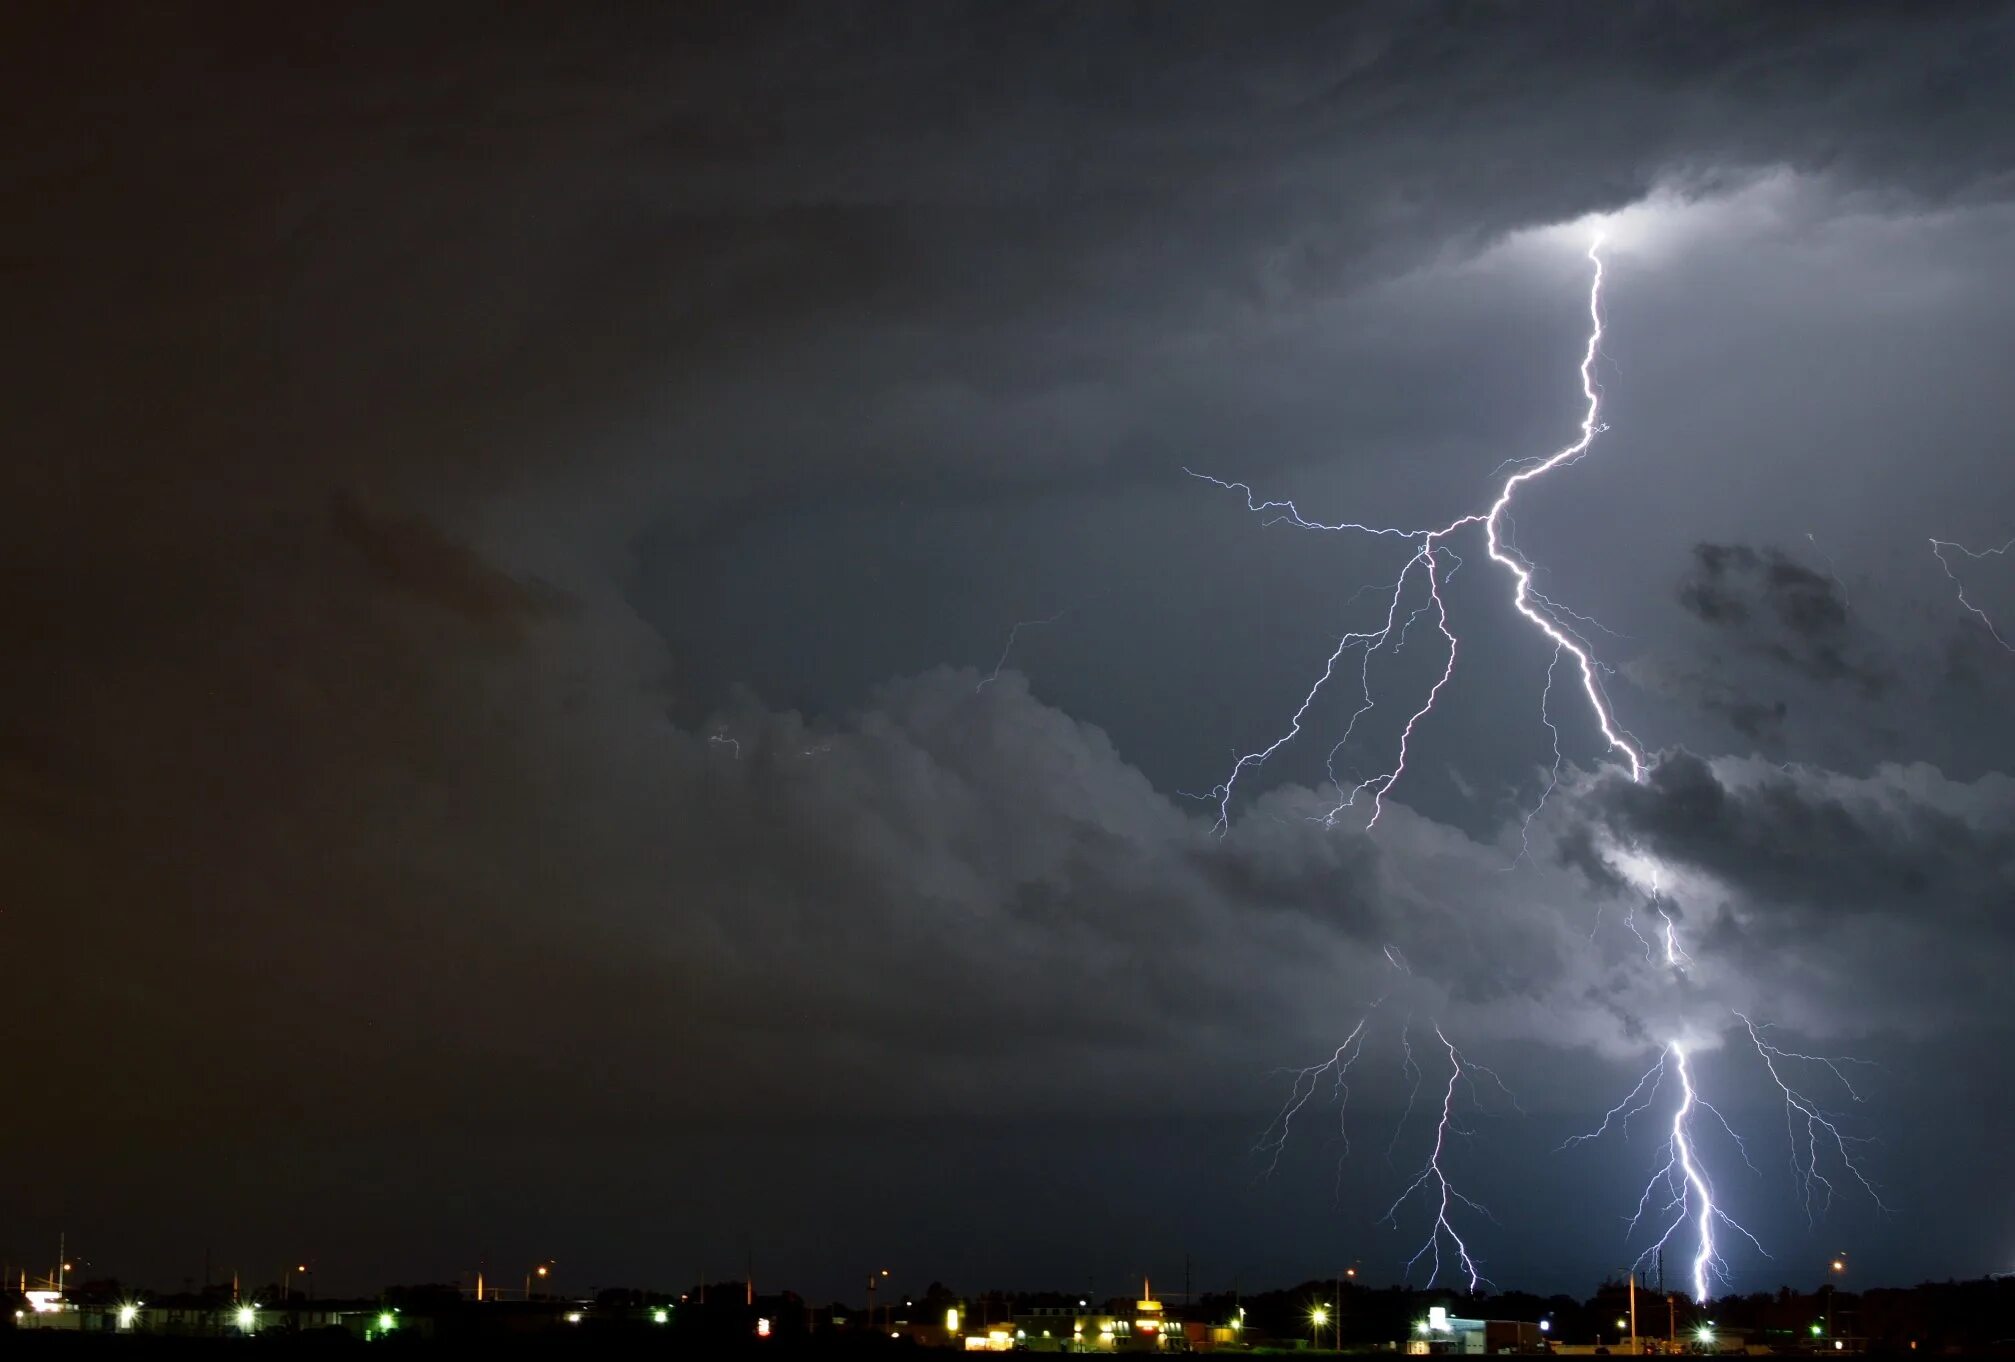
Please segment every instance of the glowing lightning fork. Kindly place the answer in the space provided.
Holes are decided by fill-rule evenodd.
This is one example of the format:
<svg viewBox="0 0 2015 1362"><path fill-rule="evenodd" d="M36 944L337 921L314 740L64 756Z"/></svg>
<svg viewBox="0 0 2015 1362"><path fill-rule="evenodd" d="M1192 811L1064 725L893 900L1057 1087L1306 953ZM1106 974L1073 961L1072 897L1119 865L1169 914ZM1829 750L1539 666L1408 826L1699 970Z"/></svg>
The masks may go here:
<svg viewBox="0 0 2015 1362"><path fill-rule="evenodd" d="M1954 582L1959 603L1968 611L1979 619L1997 643L2006 650L2015 652L2015 644L2004 637L1990 617L1967 597L1964 583L1953 570L1950 562L1945 558L1944 550L1949 548L1976 560L2005 555L2015 546L2015 538L1993 549L1975 551L1953 542L1932 538L1930 542L1934 553L1946 575Z"/></svg>
<svg viewBox="0 0 2015 1362"><path fill-rule="evenodd" d="M1512 607L1555 646L1555 663L1563 652L1572 658L1598 726L1610 749L1623 755L1634 781L1641 778L1646 760L1616 722L1602 690L1592 649L1581 636L1560 623L1559 614L1573 615L1533 589L1533 570L1509 544L1504 528L1509 508L1519 489L1586 454L1600 431L1600 399L1592 371L1604 333L1600 299L1604 275L1599 234L1586 251L1593 268L1589 297L1590 328L1579 370L1586 405L1578 439L1545 458L1521 461L1524 466L1506 476L1487 510L1458 517L1437 529L1379 528L1355 522L1325 523L1306 519L1292 501L1258 501L1248 485L1185 470L1195 477L1243 494L1248 510L1268 515L1265 525L1284 523L1308 530L1361 533L1412 540L1414 549L1394 582L1381 629L1344 633L1292 718L1288 731L1265 747L1239 757L1227 779L1211 792L1219 809L1218 832L1227 828L1233 787L1242 773L1260 765L1299 734L1304 718L1336 670L1338 659L1352 647L1364 646L1366 663L1392 640L1400 606L1415 568L1420 566L1438 628L1448 647L1445 664L1420 706L1411 713L1401 730L1394 767L1358 783L1325 818L1329 821L1367 791L1373 800L1367 828L1374 827L1382 814L1385 797L1404 774L1414 732L1431 711L1454 670L1458 646L1440 590L1439 554L1454 556L1443 541L1463 528L1482 525L1489 557L1512 576ZM1367 690L1366 704L1352 717L1351 726L1371 707Z"/></svg>
<svg viewBox="0 0 2015 1362"><path fill-rule="evenodd" d="M1287 1145L1293 1120L1316 1094L1325 1075L1333 1080L1335 1098L1338 1108L1338 1128L1343 1147L1341 1158L1349 1155L1347 1074L1361 1053L1366 1025L1379 1003L1374 1003L1328 1060L1293 1072L1293 1083L1289 1096L1256 1147L1255 1152L1271 1155L1264 1177L1277 1169L1282 1152Z"/></svg>
<svg viewBox="0 0 2015 1362"><path fill-rule="evenodd" d="M1396 1226L1398 1211L1416 1191L1425 1191L1434 1211L1427 1239L1406 1264L1409 1273L1423 1256L1433 1255L1428 1285L1432 1286L1442 1271L1441 1242L1444 1235L1450 1240L1472 1293L1484 1279L1451 1219L1452 1203L1458 1201L1488 1217L1489 1210L1452 1187L1443 1165L1449 1135L1454 1130L1454 1106L1456 1090L1465 1077L1464 1060L1437 1024L1434 1033L1447 1053L1451 1068L1430 1154L1418 1174L1387 1211L1384 1220Z"/></svg>
<svg viewBox="0 0 2015 1362"><path fill-rule="evenodd" d="M1783 1050L1763 1038L1770 1026L1757 1024L1738 1011L1737 1018L1742 1021L1771 1078L1783 1096L1792 1171L1801 1181L1808 1221L1814 1220L1814 1202L1822 1213L1830 1205L1836 1189L1820 1168L1821 1149L1830 1146L1841 1168L1854 1177L1879 1210L1888 1211L1873 1183L1866 1175L1853 1153L1854 1147L1867 1141L1841 1132L1834 1117L1791 1084L1778 1066L1795 1062L1825 1068L1856 1103L1862 1099L1844 1071L1843 1064L1867 1065L1870 1061L1819 1056Z"/></svg>
<svg viewBox="0 0 2015 1362"><path fill-rule="evenodd" d="M1642 1076L1624 1099L1606 1113L1598 1129L1569 1139L1560 1148L1598 1139L1616 1123L1628 1138L1628 1120L1651 1107L1668 1073L1675 1079L1680 1093L1662 1148L1665 1161L1650 1175L1626 1230L1632 1234L1647 1215L1670 1216L1658 1236L1637 1259L1639 1267L1656 1258L1677 1232L1690 1226L1696 1238L1691 1269L1692 1296L1701 1303L1709 1299L1715 1278L1725 1276L1725 1266L1716 1248L1715 1227L1730 1227L1764 1253L1755 1236L1717 1207L1711 1182L1703 1168L1693 1121L1697 1110L1707 1110L1738 1147L1747 1163L1747 1151L1719 1111L1698 1095L1685 1048L1675 1041L1663 1049L1656 1064Z"/></svg>
<svg viewBox="0 0 2015 1362"><path fill-rule="evenodd" d="M1508 476L1484 521L1490 557L1513 575L1515 582L1514 607L1557 646L1574 656L1582 676L1583 686L1600 728L1611 749L1623 752L1635 781L1642 776L1643 758L1617 729L1600 689L1591 652L1577 640L1532 606L1531 570L1504 550L1500 540L1500 522L1518 487L1580 457L1592 444L1598 431L1599 397L1591 372L1604 333L1600 307L1603 267L1599 251L1603 239L1598 234L1586 253L1594 268L1589 299L1591 328L1579 371L1588 409L1581 424L1581 438L1542 462Z"/></svg>

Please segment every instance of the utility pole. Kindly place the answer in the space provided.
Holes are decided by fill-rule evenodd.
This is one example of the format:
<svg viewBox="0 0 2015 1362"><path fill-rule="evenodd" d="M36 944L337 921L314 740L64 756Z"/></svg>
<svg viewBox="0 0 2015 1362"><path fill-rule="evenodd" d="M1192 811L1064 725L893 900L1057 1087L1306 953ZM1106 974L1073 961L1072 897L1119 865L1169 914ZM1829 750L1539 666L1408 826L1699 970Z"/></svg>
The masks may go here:
<svg viewBox="0 0 2015 1362"><path fill-rule="evenodd" d="M1641 1352L1641 1345L1639 1339L1635 1285L1635 1275L1634 1270L1629 1274L1629 1310L1630 1340L1629 1351L1633 1353Z"/></svg>

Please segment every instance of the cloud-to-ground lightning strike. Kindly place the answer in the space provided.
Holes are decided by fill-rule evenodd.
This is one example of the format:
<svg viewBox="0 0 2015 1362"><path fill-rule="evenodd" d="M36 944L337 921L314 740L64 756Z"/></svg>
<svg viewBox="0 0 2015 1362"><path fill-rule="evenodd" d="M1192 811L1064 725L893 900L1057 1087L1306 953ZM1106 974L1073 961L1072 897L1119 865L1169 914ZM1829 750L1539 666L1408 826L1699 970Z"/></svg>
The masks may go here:
<svg viewBox="0 0 2015 1362"><path fill-rule="evenodd" d="M1635 1260L1640 1267L1656 1259L1675 1235L1689 1226L1696 1237L1689 1281L1695 1301L1706 1302L1717 1279L1725 1279L1727 1269L1716 1248L1715 1227L1727 1226L1764 1252L1754 1236L1717 1206L1711 1181L1704 1167L1694 1120L1697 1111L1708 1111L1747 1159L1746 1149L1719 1111L1697 1094L1685 1047L1674 1041L1661 1051L1658 1059L1618 1104L1608 1110L1595 1130L1569 1138L1562 1149L1600 1138L1616 1126L1627 1139L1629 1120L1651 1108L1669 1075L1678 1085L1679 1095L1666 1136L1659 1147L1664 1160L1651 1174L1627 1223L1626 1235L1633 1234L1648 1215L1663 1222L1662 1230Z"/></svg>
<svg viewBox="0 0 2015 1362"><path fill-rule="evenodd" d="M1455 1125L1455 1094L1466 1076L1464 1059L1437 1024L1434 1033L1448 1054L1450 1071L1431 1149L1419 1173L1387 1210L1384 1220L1396 1226L1403 1205L1420 1191L1434 1211L1427 1238L1406 1264L1409 1275L1422 1258L1431 1256L1431 1270L1426 1284L1431 1287L1442 1273L1442 1238L1449 1240L1471 1292L1485 1279L1450 1216L1456 1201L1489 1218L1488 1209L1456 1189L1449 1180L1444 1162L1450 1135L1462 1133Z"/></svg>
<svg viewBox="0 0 2015 1362"><path fill-rule="evenodd" d="M1447 1164L1452 1136L1470 1134L1457 1125L1457 1092L1466 1086L1476 1107L1485 1109L1476 1085L1480 1076L1496 1086L1514 1110L1523 1111L1497 1072L1462 1055L1436 1022L1433 1033L1447 1054L1450 1068L1428 1155L1380 1220L1397 1228L1406 1205L1418 1196L1433 1209L1427 1237L1407 1261L1408 1274L1425 1258L1432 1259L1428 1285L1440 1279L1444 1268L1444 1241L1473 1291L1483 1279L1475 1259L1453 1220L1459 1204L1488 1217L1488 1209L1456 1188L1449 1176ZM1262 1179L1275 1172L1299 1116L1326 1089L1337 1110L1337 1134L1342 1146L1337 1171L1339 1186L1351 1146L1348 1126L1351 1071L1364 1053L1374 1019L1390 994L1371 1003L1339 1045L1320 1063L1285 1071L1291 1078L1289 1094L1253 1150L1267 1159ZM1402 1078L1411 1080L1407 1100L1385 1151L1389 1164L1415 1107L1425 1076L1412 1051L1409 1014L1399 1027ZM1395 971L1411 975L1403 954L1388 944L1384 954Z"/></svg>
<svg viewBox="0 0 2015 1362"><path fill-rule="evenodd" d="M1591 646L1564 618L1573 616L1533 588L1533 569L1509 542L1507 511L1521 487L1585 455L1603 428L1599 420L1600 396L1592 375L1603 334L1601 295L1604 274L1599 235L1586 251L1593 270L1588 302L1590 327L1579 370L1585 405L1579 438L1547 457L1510 461L1499 468L1514 466L1485 510L1462 515L1435 529L1380 527L1354 522L1327 523L1308 519L1292 501L1259 501L1249 486L1186 470L1203 481L1243 494L1248 510L1266 516L1265 525L1285 524L1308 530L1361 533L1407 540L1413 548L1391 589L1382 627L1343 634L1290 721L1288 731L1267 746L1239 757L1225 780L1213 790L1220 832L1228 826L1230 803L1239 776L1260 765L1300 734L1303 721L1349 649L1363 647L1364 700L1336 747L1348 743L1359 719L1373 707L1369 686L1369 658L1394 643L1401 603L1418 568L1436 625L1446 644L1446 661L1435 681L1401 727L1393 767L1360 781L1348 790L1327 817L1331 821L1368 791L1373 804L1367 827L1378 824L1386 794L1403 778L1415 730L1430 713L1455 669L1459 645L1442 594L1444 557L1459 563L1445 541L1465 528L1481 526L1488 555L1513 579L1511 607L1554 645L1556 662L1563 651L1573 659L1586 697L1609 750L1622 754L1634 779L1641 778L1646 758L1615 720L1604 694Z"/></svg>
<svg viewBox="0 0 2015 1362"><path fill-rule="evenodd" d="M1405 773L1412 740L1454 673L1460 648L1442 588L1462 563L1447 541L1465 528L1481 527L1487 554L1512 579L1511 607L1553 645L1540 698L1540 719L1551 738L1554 761L1550 777L1521 830L1521 848L1529 848L1529 828L1557 787L1563 757L1550 700L1561 662L1570 658L1608 751L1622 755L1633 781L1642 780L1649 760L1611 711L1587 629L1602 625L1557 603L1534 586L1535 571L1513 542L1510 507L1520 488L1580 458L1604 429L1593 371L1603 337L1601 297L1604 274L1600 236L1590 244L1589 330L1579 370L1585 405L1578 439L1549 456L1506 460L1497 471L1506 474L1486 509L1459 516L1438 528L1414 529L1311 520L1292 501L1261 501L1248 485L1185 470L1195 477L1239 494L1265 524L1399 539L1409 546L1376 628L1342 633L1279 738L1237 758L1227 778L1207 796L1217 807L1216 832L1227 831L1236 782L1297 738L1347 652L1358 648L1360 699L1325 762L1340 799L1321 819L1330 824L1368 791L1372 805L1365 829L1376 827L1387 795ZM1718 1204L1701 1137L1713 1128L1699 1117L1708 1113L1752 1169L1743 1140L1698 1089L1687 1045L1674 1038L1661 1047L1656 1062L1592 1132L1569 1139L1563 1148L1598 1138L1650 1108L1669 1081L1677 1093L1658 1160L1627 1223L1627 1239L1649 1221L1658 1232L1637 1261L1642 1266L1676 1239L1691 1237L1691 1294L1703 1303L1728 1272L1716 1236L1724 1228L1765 1253L1760 1242ZM1400 726L1391 768L1348 785L1336 773L1337 756L1351 743L1359 722L1376 707L1369 672L1373 655L1398 652L1422 615L1431 618L1444 644L1444 660L1433 682ZM1427 1160L1383 1217L1391 1224L1417 1195L1433 1208L1428 1236L1406 1264L1409 1272L1424 1258L1431 1258L1430 1284L1442 1275L1445 1240L1473 1291L1484 1278L1452 1218L1458 1204L1488 1215L1484 1207L1451 1185L1445 1161L1456 1126L1455 1092L1474 1073L1495 1074L1467 1062L1438 1025L1434 1027L1451 1067ZM1794 1173L1800 1178L1808 1210L1829 1203L1835 1188L1819 1167L1826 1148L1873 1198L1876 1190L1853 1157L1853 1139L1787 1080L1782 1069L1792 1063L1821 1064L1859 1100L1837 1061L1778 1049L1743 1017L1756 1050L1785 1099ZM1259 1146L1276 1164L1292 1123L1328 1076L1341 1106L1348 1098L1345 1076L1363 1052L1368 1012L1325 1063L1297 1071L1287 1102ZM1693 968L1665 894L1662 869L1654 862L1647 905L1659 920L1653 936L1640 930L1633 907L1625 923L1642 946L1646 963L1681 978ZM1403 1073L1413 1079L1413 1090L1387 1152L1389 1161L1424 1077L1402 1028ZM1967 598L1961 583L1960 600L2012 651L1992 621ZM1408 606L1417 571L1426 600ZM1961 547L1933 540L1934 551L1957 583L1941 549ZM2015 540L1999 549L1968 555L1986 558L2015 547Z"/></svg>
<svg viewBox="0 0 2015 1362"><path fill-rule="evenodd" d="M2015 547L2015 538L1993 549L1975 551L1955 542L1932 538L1930 542L1933 552L1945 574L1954 584L1959 602L1963 608L1978 618L1999 645L2010 652L2015 652L2015 646L2001 631L1991 617L1967 596L1965 585L1945 556L1945 550L1950 549L1976 560L2004 556Z"/></svg>

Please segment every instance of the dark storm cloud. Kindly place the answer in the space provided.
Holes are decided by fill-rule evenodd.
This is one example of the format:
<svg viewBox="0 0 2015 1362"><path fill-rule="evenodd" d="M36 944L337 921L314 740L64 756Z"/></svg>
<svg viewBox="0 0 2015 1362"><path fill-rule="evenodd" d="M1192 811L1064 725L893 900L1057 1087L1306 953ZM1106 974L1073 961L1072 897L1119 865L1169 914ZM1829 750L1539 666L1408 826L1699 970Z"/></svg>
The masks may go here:
<svg viewBox="0 0 2015 1362"><path fill-rule="evenodd" d="M1814 682L1847 684L1869 700L1881 697L1891 680L1877 662L1853 655L1863 646L1853 635L1847 605L1838 583L1772 549L1757 550L1748 546L1701 543L1694 548L1694 563L1677 591L1682 607L1739 650L1767 660ZM1759 707L1752 701L1728 709L1738 728L1783 717L1780 705Z"/></svg>
<svg viewBox="0 0 2015 1362"><path fill-rule="evenodd" d="M1767 959L1780 987L1816 971L1826 976L1810 995L1833 995L1838 1018L1875 1015L1908 1025L1994 1022L2000 1008L1990 982L2015 944L2004 909L2015 889L2015 789L2004 775L1957 783L1927 766L1881 767L1865 778L1735 758L1712 761L1681 751L1665 755L1641 784L1608 775L1593 782L1575 803L1576 817L1592 819L1596 837L1576 837L1589 869L1615 877L1619 863L1646 854L1684 874L1705 877L1690 894L1713 905L1694 938L1737 970L1756 970Z"/></svg>
<svg viewBox="0 0 2015 1362"><path fill-rule="evenodd" d="M1158 1079L1171 1107L1235 1102L1233 1080L1333 1040L1338 1011L1402 990L1481 1035L1619 1050L1674 1023L1635 950L1588 943L1586 877L1633 885L1601 837L1635 836L1731 886L1733 928L1821 909L1819 884L1909 938L1902 904L1949 889L1970 916L1994 884L1995 823L1863 795L1737 790L1677 759L1642 791L1597 783L1590 816L1563 790L1564 850L1510 873L1516 836L1470 838L1395 804L1375 841L1316 822L1326 803L1292 785L1270 793L1220 842L1094 728L1002 679L928 671L819 721L706 692L628 595L636 543L863 490L942 505L1011 485L1080 488L1169 471L1182 440L1238 449L1263 467L1334 451L1333 431L1266 429L1282 325L1314 305L1514 231L1628 203L1660 183L1709 189L1782 164L1829 176L1842 195L1918 210L2003 196L2015 107L2005 7L1750 6L1603 9L815 6L671 10L73 7L38 15L7 83L12 431L0 512L0 865L6 865L0 1009L14 1035L61 1035L17 1054L9 1079L44 1108L4 1137L16 1165L79 1186L101 1156L172 1174L180 1154L313 1134L457 1145L497 1128L555 1137L711 1115L1139 1108L1114 1077ZM1711 621L1805 679L1880 681L1836 634L1827 594L1758 555L1716 569ZM1409 449L1419 393L1368 379L1362 429ZM728 571L676 583L658 614L740 590ZM1498 415L1481 391L1441 415L1488 430ZM1730 715L1767 731L1770 700L1744 697ZM1725 984L1734 999L1757 991L1761 964Z"/></svg>

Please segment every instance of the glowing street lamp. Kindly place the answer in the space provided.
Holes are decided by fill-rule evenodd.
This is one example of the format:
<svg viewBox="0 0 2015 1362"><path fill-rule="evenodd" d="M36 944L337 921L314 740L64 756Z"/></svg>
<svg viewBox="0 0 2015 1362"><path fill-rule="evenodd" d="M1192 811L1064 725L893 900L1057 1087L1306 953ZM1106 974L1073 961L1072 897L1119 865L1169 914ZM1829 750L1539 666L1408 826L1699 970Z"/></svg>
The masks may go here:
<svg viewBox="0 0 2015 1362"><path fill-rule="evenodd" d="M1830 1264L1830 1270L1833 1280L1830 1284L1827 1303L1826 1332L1828 1337L1833 1336L1834 1330L1833 1308L1835 1295L1837 1295L1839 1278L1844 1275L1846 1268L1846 1255L1843 1253L1833 1258Z"/></svg>
<svg viewBox="0 0 2015 1362"><path fill-rule="evenodd" d="M1311 1349L1318 1345L1319 1331L1329 1320L1329 1313L1327 1309L1321 1306L1316 1306L1310 1312L1309 1316L1312 1328L1311 1339Z"/></svg>
<svg viewBox="0 0 2015 1362"><path fill-rule="evenodd" d="M867 1280L867 1323L870 1328L874 1328L876 1315L875 1294L879 1283L890 1277L890 1270L885 1267L869 1272Z"/></svg>

